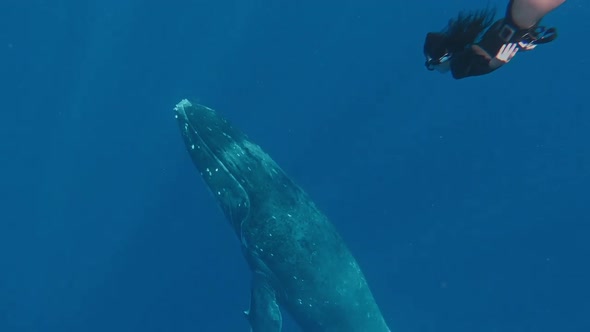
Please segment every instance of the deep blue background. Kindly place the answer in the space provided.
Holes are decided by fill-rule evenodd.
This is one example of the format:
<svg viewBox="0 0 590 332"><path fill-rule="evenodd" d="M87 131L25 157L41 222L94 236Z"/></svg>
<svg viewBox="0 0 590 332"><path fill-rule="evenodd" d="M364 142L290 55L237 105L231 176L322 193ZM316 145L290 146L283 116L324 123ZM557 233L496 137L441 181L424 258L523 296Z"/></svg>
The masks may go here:
<svg viewBox="0 0 590 332"><path fill-rule="evenodd" d="M590 84L589 7L583 0L569 0L543 22L560 27L559 40L517 57L504 68L488 76L455 81L449 76L424 70L422 47L425 32L440 30L459 10L484 8L486 1L365 1L175 0L31 1L3 0L0 4L1 177L0 264L0 331L249 331L241 312L248 305L249 277L237 240L190 162L171 111L179 99L187 97L219 110L257 142L308 192L339 229L362 266L392 331L504 331L590 331L590 203L590 106L587 98ZM506 1L491 1L503 12ZM296 331L289 320L285 331Z"/></svg>

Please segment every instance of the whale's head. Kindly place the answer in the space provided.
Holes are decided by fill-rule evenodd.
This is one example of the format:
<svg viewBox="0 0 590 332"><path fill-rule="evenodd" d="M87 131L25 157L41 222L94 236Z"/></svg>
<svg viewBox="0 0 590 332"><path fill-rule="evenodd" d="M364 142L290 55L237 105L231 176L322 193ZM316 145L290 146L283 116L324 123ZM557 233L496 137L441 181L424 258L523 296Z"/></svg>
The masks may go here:
<svg viewBox="0 0 590 332"><path fill-rule="evenodd" d="M192 103L187 100L182 100L175 108L175 113L184 142L193 162L199 171L212 193L218 201L222 209L236 231L240 234L243 224L250 216L252 208L256 208L257 202L268 202L270 197L279 189L284 193L283 187L274 189L270 184L282 183L289 180L277 164L257 145L249 141L243 132L231 125L227 120L214 110L202 105Z"/></svg>

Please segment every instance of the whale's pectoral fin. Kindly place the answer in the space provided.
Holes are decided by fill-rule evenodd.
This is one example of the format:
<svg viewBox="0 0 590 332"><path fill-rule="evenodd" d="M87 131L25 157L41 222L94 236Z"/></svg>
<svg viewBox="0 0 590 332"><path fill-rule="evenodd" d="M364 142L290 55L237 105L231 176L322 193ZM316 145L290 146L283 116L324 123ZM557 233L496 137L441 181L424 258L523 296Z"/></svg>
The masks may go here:
<svg viewBox="0 0 590 332"><path fill-rule="evenodd" d="M246 315L251 327L251 332L280 332L282 328L282 317L276 295L275 289L274 289L265 275L259 272L254 272L252 280L250 309L244 312Z"/></svg>

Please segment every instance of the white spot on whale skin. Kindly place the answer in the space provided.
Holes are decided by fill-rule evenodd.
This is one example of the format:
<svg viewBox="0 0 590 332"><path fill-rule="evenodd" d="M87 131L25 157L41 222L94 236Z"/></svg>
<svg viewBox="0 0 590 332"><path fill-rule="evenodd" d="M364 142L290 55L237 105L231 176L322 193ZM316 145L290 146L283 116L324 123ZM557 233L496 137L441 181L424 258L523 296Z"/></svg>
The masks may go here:
<svg viewBox="0 0 590 332"><path fill-rule="evenodd" d="M176 113L175 115L175 119L178 119L178 115Z"/></svg>
<svg viewBox="0 0 590 332"><path fill-rule="evenodd" d="M212 176L212 173L210 169L208 168L206 168L205 172L210 176Z"/></svg>
<svg viewBox="0 0 590 332"><path fill-rule="evenodd" d="M193 143L191 146L192 151L193 150L195 149L195 145Z"/></svg>
<svg viewBox="0 0 590 332"><path fill-rule="evenodd" d="M221 192L219 191L216 193L219 195L221 195Z"/></svg>

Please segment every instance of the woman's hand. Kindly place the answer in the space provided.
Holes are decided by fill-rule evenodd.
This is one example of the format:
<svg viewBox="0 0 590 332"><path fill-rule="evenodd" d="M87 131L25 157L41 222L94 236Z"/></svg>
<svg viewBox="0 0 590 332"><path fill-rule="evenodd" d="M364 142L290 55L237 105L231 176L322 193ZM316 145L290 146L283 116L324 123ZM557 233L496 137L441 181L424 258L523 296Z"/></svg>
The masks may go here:
<svg viewBox="0 0 590 332"><path fill-rule="evenodd" d="M508 62L515 56L519 49L517 46L517 43L510 43L502 45L502 46L495 58L500 61L506 63Z"/></svg>
<svg viewBox="0 0 590 332"><path fill-rule="evenodd" d="M515 56L519 49L517 43L509 43L503 45L496 56L491 60L489 65L493 69L497 68L507 63Z"/></svg>

